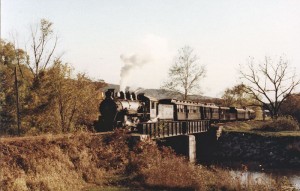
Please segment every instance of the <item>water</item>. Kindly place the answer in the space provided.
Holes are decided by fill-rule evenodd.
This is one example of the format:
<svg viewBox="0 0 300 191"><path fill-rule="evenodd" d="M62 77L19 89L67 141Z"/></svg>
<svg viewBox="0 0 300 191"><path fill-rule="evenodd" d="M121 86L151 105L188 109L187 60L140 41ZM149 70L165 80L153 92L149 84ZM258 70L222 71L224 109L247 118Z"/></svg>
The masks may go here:
<svg viewBox="0 0 300 191"><path fill-rule="evenodd" d="M238 178L243 184L247 184L247 181L252 180L257 182L255 183L260 183L264 184L265 183L269 184L271 180L275 180L277 182L281 181L288 180L288 182L292 184L293 187L300 191L300 168L286 168L282 166L277 168L265 167L257 162L253 162L249 161L245 162L237 161L221 161L215 162L209 161L211 162L198 162L201 164L218 167L225 169L230 170L231 175L235 178Z"/></svg>
<svg viewBox="0 0 300 191"><path fill-rule="evenodd" d="M300 191L300 170L290 169L269 169L271 170L261 171L252 171L232 170L231 172L232 176L238 178L242 181L240 182L247 184L248 179L250 178L258 183L270 183L272 179L277 181L282 181L287 180L291 183L293 187Z"/></svg>

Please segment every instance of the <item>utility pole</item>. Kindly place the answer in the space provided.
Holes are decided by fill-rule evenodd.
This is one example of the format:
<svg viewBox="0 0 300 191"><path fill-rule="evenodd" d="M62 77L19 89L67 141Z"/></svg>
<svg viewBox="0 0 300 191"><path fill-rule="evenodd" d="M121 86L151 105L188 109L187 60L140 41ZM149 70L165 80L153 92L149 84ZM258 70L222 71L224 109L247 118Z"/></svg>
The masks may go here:
<svg viewBox="0 0 300 191"><path fill-rule="evenodd" d="M0 0L0 39L2 39L2 32L1 34L2 28L2 24L1 26L2 22L2 0Z"/></svg>
<svg viewBox="0 0 300 191"><path fill-rule="evenodd" d="M20 123L20 119L19 108L19 98L18 85L17 72L17 68L16 66L14 71L15 79L15 83L16 99L16 107L17 111L16 109L17 115L17 120L18 134L20 137L20 125L21 127Z"/></svg>

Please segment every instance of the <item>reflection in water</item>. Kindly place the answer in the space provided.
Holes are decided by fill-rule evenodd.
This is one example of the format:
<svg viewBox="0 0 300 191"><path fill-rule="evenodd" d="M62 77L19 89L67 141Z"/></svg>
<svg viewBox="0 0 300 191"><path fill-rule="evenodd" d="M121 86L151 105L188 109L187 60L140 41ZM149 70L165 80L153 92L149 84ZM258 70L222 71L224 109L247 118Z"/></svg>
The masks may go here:
<svg viewBox="0 0 300 191"><path fill-rule="evenodd" d="M243 184L247 184L249 180L254 181L257 183L260 183L267 184L271 183L271 180L282 181L288 180L292 185L294 187L298 190L300 190L300 171L292 170L269 170L266 172L258 172L252 171L254 172L248 171L232 170L231 173L234 178L239 178L240 180Z"/></svg>
<svg viewBox="0 0 300 191"><path fill-rule="evenodd" d="M266 168L261 164L257 162L248 162L250 161L245 162L229 161L231 162L226 161L228 162L217 163L219 164L214 163L206 164L207 165L212 165L214 166L223 168L231 171L232 176L241 180L243 184L244 183L247 184L249 180L253 180L257 183L270 183L271 180L275 180L277 182L281 182L285 180L287 180L291 183L293 187L300 191L300 169L298 168L282 168L274 169Z"/></svg>

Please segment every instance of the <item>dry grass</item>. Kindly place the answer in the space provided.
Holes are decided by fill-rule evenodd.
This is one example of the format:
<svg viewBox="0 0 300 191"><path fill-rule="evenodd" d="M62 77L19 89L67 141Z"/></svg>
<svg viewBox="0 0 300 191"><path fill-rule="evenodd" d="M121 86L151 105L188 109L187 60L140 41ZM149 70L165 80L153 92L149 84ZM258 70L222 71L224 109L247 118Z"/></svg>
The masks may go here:
<svg viewBox="0 0 300 191"><path fill-rule="evenodd" d="M103 180L104 170L95 166L97 165L96 161L93 161L93 152L87 143L92 140L86 133L81 135L74 136L59 136L58 138L43 136L42 137L17 139L13 138L10 142L8 139L1 140L0 148L1 152L1 187L5 190L77 190L82 188L87 184L91 182L93 183L99 180ZM101 138L99 142L101 143Z"/></svg>
<svg viewBox="0 0 300 191"><path fill-rule="evenodd" d="M176 156L169 148L158 148L152 141L134 144L128 140L128 135L124 132L116 132L110 135L104 135L84 133L75 135L55 136L47 136L27 138L12 138L2 139L0 143L1 157L1 178L0 187L4 190L87 190L92 186L102 188L106 186L123 186L131 188L136 188L196 190L278 190L282 185L274 182L263 184L250 180L246 184L235 178L230 175L230 171L226 170L205 167L189 163L185 158Z"/></svg>
<svg viewBox="0 0 300 191"><path fill-rule="evenodd" d="M250 121L240 121L230 122L224 123L223 128L224 126L224 130L233 131L250 131L256 128L258 128L262 126L265 122L264 121L252 120Z"/></svg>
<svg viewBox="0 0 300 191"><path fill-rule="evenodd" d="M285 124L281 123L277 123L273 121L271 119L266 121L258 120L244 121L228 122L223 124L223 130L225 131L238 132L243 132L257 134L264 136L272 136L276 137L287 136L300 136L300 131L298 130L288 130L290 129L279 130ZM277 131L271 130L273 129L264 128L265 126L269 127L271 123L280 126Z"/></svg>
<svg viewBox="0 0 300 191"><path fill-rule="evenodd" d="M279 183L271 178L267 181L261 180L257 180L249 176L246 181L242 181L240 177L232 176L231 171L213 167L206 167L189 163L185 158L176 156L168 149L164 149L160 152L159 152L151 146L143 144L139 146L142 147L143 151L135 156L131 157L136 160L131 162L131 167L134 166L136 170L136 176L143 187L166 190L201 190L248 190L279 190L288 183ZM150 160L146 156L154 156Z"/></svg>

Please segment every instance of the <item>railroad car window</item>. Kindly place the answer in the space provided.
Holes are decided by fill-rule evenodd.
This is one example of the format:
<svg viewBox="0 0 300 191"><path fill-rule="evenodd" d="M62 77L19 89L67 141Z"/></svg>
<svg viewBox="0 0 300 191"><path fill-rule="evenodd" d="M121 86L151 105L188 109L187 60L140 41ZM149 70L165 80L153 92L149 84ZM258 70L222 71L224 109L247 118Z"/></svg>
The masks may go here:
<svg viewBox="0 0 300 191"><path fill-rule="evenodd" d="M193 112L196 113L197 113L197 107L195 105L193 108Z"/></svg>
<svg viewBox="0 0 300 191"><path fill-rule="evenodd" d="M155 107L155 103L153 102L151 102L151 109L154 109Z"/></svg>
<svg viewBox="0 0 300 191"><path fill-rule="evenodd" d="M180 106L181 109L180 109L183 114L184 112L184 107L185 106L181 105Z"/></svg>
<svg viewBox="0 0 300 191"><path fill-rule="evenodd" d="M177 105L177 112L180 112L180 107L181 106Z"/></svg>
<svg viewBox="0 0 300 191"><path fill-rule="evenodd" d="M189 106L188 109L189 112L192 113L193 113L193 106Z"/></svg>
<svg viewBox="0 0 300 191"><path fill-rule="evenodd" d="M182 105L177 105L177 111L181 113L183 112L183 108Z"/></svg>

